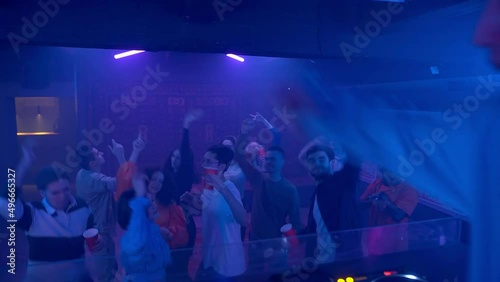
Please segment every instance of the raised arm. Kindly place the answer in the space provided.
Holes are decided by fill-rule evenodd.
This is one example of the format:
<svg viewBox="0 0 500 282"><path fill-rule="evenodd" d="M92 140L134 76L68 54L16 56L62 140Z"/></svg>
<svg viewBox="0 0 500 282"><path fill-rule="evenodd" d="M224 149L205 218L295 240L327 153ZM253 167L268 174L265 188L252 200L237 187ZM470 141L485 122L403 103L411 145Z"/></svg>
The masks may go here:
<svg viewBox="0 0 500 282"><path fill-rule="evenodd" d="M22 147L22 157L15 171L10 169L8 172L8 179L7 186L1 190L0 199L0 215L7 220L20 220L24 222L30 222L24 227L29 227L31 220L27 218L31 216L30 212L25 213L24 209L27 208L22 199L22 187L25 174L36 158L33 153L31 144L25 143Z"/></svg>
<svg viewBox="0 0 500 282"><path fill-rule="evenodd" d="M181 145L180 149L181 157L180 169L185 173L193 173L194 169L194 158L192 150L190 145L190 141L189 130L191 123L201 118L203 113L201 110L196 110L187 113L184 118L183 125L183 133Z"/></svg>
<svg viewBox="0 0 500 282"><path fill-rule="evenodd" d="M124 164L126 161L124 153L124 149L122 145L114 141L116 140L112 139L112 144L108 146L113 155L117 158L118 161L120 166Z"/></svg>
<svg viewBox="0 0 500 282"><path fill-rule="evenodd" d="M251 122L251 120L245 120L242 125L242 127L239 135L237 141L234 158L238 163L246 177L250 183L253 188L256 185L260 185L263 178L263 176L261 172L257 170L254 166L247 161L245 149L249 142L248 139L248 135L250 131L254 126L254 123Z"/></svg>
<svg viewBox="0 0 500 282"><path fill-rule="evenodd" d="M138 157L145 147L145 141L140 138L142 137L138 137L133 143L133 149L131 155L129 159L130 162L137 163L137 161Z"/></svg>
<svg viewBox="0 0 500 282"><path fill-rule="evenodd" d="M273 136L272 145L273 146L280 146L281 144L281 135L279 131L261 114L258 112L257 111L255 115L249 115L257 122L261 122L266 128L270 130Z"/></svg>

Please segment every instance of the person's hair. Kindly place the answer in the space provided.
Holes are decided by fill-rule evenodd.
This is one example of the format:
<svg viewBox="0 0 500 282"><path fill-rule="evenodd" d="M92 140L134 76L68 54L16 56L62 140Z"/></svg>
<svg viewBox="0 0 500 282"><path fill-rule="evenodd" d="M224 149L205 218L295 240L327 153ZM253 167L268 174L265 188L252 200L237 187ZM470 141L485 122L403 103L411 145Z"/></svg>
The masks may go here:
<svg viewBox="0 0 500 282"><path fill-rule="evenodd" d="M168 207L174 203L176 202L176 200L174 196L175 189L175 185L173 183L169 178L165 178L161 189L157 192L156 196L156 200L158 204L164 207Z"/></svg>
<svg viewBox="0 0 500 282"><path fill-rule="evenodd" d="M168 174L173 173L174 170L171 161L171 159L175 151L179 149L175 149L173 150L172 150L168 156L168 157L164 164L164 172L167 172Z"/></svg>
<svg viewBox="0 0 500 282"><path fill-rule="evenodd" d="M164 171L159 167L146 167L144 170L144 174L146 175L148 179L147 182L147 186L149 183L149 181L156 172L160 172L164 173Z"/></svg>
<svg viewBox="0 0 500 282"><path fill-rule="evenodd" d="M234 155L233 151L229 148L226 146L222 145L218 144L220 145L214 145L210 147L207 151L212 153L216 155L215 157L219 163L227 165L224 171L226 171L229 167L229 166L233 159Z"/></svg>
<svg viewBox="0 0 500 282"><path fill-rule="evenodd" d="M329 146L325 145L314 145L307 149L306 154L307 159L309 156L310 155L317 152L325 152L327 155L329 159L329 161L334 160L335 156L333 149Z"/></svg>
<svg viewBox="0 0 500 282"><path fill-rule="evenodd" d="M148 167L144 169L144 173L147 177L146 186L149 187L149 183L152 177L156 172L160 172L164 174L164 180L161 189L157 192L156 197L157 202L161 205L167 207L175 201L173 193L175 187L171 179L165 173L160 167Z"/></svg>
<svg viewBox="0 0 500 282"><path fill-rule="evenodd" d="M223 141L227 140L231 142L232 142L233 146L236 146L237 141L236 137L232 136L233 135L229 135L225 137L224 138L221 142L222 145Z"/></svg>
<svg viewBox="0 0 500 282"><path fill-rule="evenodd" d="M80 163L80 167L87 170L90 170L90 162L94 161L95 159L95 157L92 151L93 149L94 148L90 147L90 152L85 153L78 150L77 154L81 160Z"/></svg>
<svg viewBox="0 0 500 282"><path fill-rule="evenodd" d="M272 152L276 152L280 153L283 159L285 159L285 153L283 149L281 147L277 146L272 146L268 148L267 151Z"/></svg>
<svg viewBox="0 0 500 282"><path fill-rule="evenodd" d="M48 185L51 183L58 181L62 179L70 180L69 175L62 171L57 171L55 168L51 167L46 167L42 169L37 173L36 180L35 180L37 188L42 191L46 190Z"/></svg>
<svg viewBox="0 0 500 282"><path fill-rule="evenodd" d="M135 190L131 189L126 191L122 193L118 201L117 206L117 219L118 223L123 230L127 230L128 226L130 222L132 211L129 205L130 201L135 197Z"/></svg>

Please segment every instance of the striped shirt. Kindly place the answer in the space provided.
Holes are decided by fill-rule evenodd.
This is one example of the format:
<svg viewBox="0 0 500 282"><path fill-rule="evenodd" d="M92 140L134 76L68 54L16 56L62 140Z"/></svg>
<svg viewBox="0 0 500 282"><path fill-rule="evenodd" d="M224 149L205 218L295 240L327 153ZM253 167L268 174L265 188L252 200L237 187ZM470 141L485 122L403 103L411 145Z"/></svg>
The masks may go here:
<svg viewBox="0 0 500 282"><path fill-rule="evenodd" d="M85 230L94 226L91 212L87 204L83 200L71 197L71 202L66 210L57 210L50 206L45 198L40 202L35 202L18 204L20 200L16 201L16 207L19 207L18 220L17 225L25 230L29 244L29 259L32 261L56 261L78 259L84 257L84 239L82 235Z"/></svg>

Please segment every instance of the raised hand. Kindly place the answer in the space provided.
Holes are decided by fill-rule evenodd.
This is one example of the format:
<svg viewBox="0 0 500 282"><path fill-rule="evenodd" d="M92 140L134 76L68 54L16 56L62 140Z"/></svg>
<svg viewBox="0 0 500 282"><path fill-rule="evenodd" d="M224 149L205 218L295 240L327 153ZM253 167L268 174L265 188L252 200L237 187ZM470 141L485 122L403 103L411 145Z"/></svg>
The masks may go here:
<svg viewBox="0 0 500 282"><path fill-rule="evenodd" d="M112 139L112 145L108 145L109 148L113 155L116 155L114 156L118 157L124 154L124 149L122 145L114 141L116 140Z"/></svg>
<svg viewBox="0 0 500 282"><path fill-rule="evenodd" d="M29 166L34 163L34 162L36 159L36 157L34 153L33 152L33 148L34 144L35 144L33 139L27 139L23 144L21 147L22 153L22 161L24 165Z"/></svg>
<svg viewBox="0 0 500 282"><path fill-rule="evenodd" d="M254 119L257 122L264 122L267 120L258 112L257 111L255 115L250 114L250 117Z"/></svg>
<svg viewBox="0 0 500 282"><path fill-rule="evenodd" d="M263 115L258 112L257 111L255 115L249 115L257 122L263 123L266 128L271 129L273 128L273 126Z"/></svg>
<svg viewBox="0 0 500 282"><path fill-rule="evenodd" d="M133 145L133 150L139 152L143 151L143 150L145 147L145 143L141 138L137 138L139 139L134 140Z"/></svg>

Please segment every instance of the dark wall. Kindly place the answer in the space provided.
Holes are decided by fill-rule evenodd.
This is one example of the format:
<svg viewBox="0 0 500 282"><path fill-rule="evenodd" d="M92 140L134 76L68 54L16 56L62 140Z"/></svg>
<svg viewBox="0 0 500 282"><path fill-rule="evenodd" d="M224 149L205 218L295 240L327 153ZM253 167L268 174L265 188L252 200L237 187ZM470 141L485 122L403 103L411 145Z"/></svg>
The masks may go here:
<svg viewBox="0 0 500 282"><path fill-rule="evenodd" d="M293 79L298 66L283 59L265 58L248 58L244 64L220 55L177 54L166 52L140 54L119 60L113 59L113 52L105 50L92 50L79 53L78 70L79 134L75 149L91 135L90 141L101 151L105 152L106 164L104 171L109 174L115 174L117 167L117 162L107 149L113 138L125 147L127 159L130 153L132 141L137 137L139 125L148 126L149 137L147 146L140 159L140 165L163 165L171 151L180 147L183 116L191 109L201 109L205 112L202 119L192 124L191 131L191 142L195 155L196 165L201 159L203 154L208 147L219 142L227 135L238 135L242 120L249 117L250 113L260 112L282 132L282 144L287 154L287 164L285 168L285 175L290 178L297 178L299 184L310 179L298 162L297 157L298 153L307 140L299 131L294 117L290 117L290 111L272 99L277 91L284 93L298 89ZM271 134L260 124L253 133L253 139L266 146L271 146ZM145 78L154 77L151 72L164 72L158 80L151 79L146 82L153 86L142 93ZM103 123L109 123L102 129Z"/></svg>

